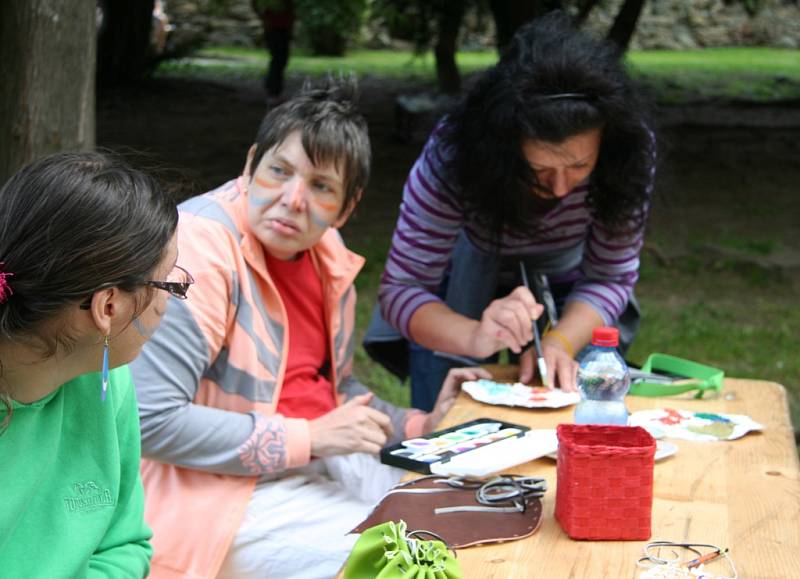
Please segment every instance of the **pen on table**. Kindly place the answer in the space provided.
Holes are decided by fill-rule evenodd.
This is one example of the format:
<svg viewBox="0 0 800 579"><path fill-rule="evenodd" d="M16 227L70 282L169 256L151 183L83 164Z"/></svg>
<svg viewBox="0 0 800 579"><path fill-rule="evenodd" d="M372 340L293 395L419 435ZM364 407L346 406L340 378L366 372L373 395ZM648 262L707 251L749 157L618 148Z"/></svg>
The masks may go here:
<svg viewBox="0 0 800 579"><path fill-rule="evenodd" d="M538 367L543 386L549 386L548 381L548 377L546 364L542 354L542 350L540 338L536 320L531 321L534 340ZM527 274L525 267L524 261L520 260L519 265L523 283L526 288L530 289Z"/></svg>
<svg viewBox="0 0 800 579"><path fill-rule="evenodd" d="M691 569L716 559L726 554L729 548L724 549L720 550L719 549L696 558L686 563L687 568Z"/></svg>

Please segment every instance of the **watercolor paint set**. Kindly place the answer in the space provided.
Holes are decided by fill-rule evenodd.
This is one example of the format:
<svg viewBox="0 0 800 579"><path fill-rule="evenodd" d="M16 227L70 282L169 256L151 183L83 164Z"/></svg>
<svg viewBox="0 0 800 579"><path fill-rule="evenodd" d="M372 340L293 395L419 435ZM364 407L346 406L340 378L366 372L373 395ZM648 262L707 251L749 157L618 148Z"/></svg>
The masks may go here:
<svg viewBox="0 0 800 579"><path fill-rule="evenodd" d="M518 464L531 459L529 450L533 441L529 436L531 431L529 427L486 418L476 420L432 433L422 437L405 440L397 444L385 447L381 450L380 457L382 463L425 474L480 474L493 471L495 464L509 465ZM547 448L541 447L538 457L545 455Z"/></svg>

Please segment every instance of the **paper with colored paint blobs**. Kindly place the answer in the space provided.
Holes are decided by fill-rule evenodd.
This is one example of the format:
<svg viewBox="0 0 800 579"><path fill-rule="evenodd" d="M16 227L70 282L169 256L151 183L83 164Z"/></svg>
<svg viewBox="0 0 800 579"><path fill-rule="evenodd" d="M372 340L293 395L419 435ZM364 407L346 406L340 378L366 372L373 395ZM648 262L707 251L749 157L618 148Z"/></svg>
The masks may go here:
<svg viewBox="0 0 800 579"><path fill-rule="evenodd" d="M763 426L745 415L713 413L709 412L697 412L665 408L661 409L640 411L632 413L629 418L629 425L644 427L654 438L675 438L696 441L709 441L732 440L739 438L751 431L762 430Z"/></svg>
<svg viewBox="0 0 800 579"><path fill-rule="evenodd" d="M565 392L560 389L551 389L543 387L533 387L518 383L500 383L490 380L483 379L476 381L467 381L462 384L462 389L475 399L488 404L532 408L557 408L577 404L580 400L580 394L576 392Z"/></svg>

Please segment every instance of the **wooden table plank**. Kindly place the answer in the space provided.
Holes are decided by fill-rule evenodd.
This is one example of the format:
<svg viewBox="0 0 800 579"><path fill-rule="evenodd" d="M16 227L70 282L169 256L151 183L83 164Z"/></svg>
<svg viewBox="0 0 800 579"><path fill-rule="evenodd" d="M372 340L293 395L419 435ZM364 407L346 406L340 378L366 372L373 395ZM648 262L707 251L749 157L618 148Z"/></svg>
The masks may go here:
<svg viewBox="0 0 800 579"><path fill-rule="evenodd" d="M736 441L704 443L678 440L679 453L655 465L653 520L653 538L681 541L708 542L729 547L741 577L784 578L796 575L800 566L800 473L785 391L779 384L762 381L727 379L721 396L707 400L628 397L626 402L630 411L667 407L699 411L747 414L765 427L764 433L752 433ZM519 473L547 478L550 489L544 499L544 519L539 532L529 538L508 543L459 550L459 558L467 577L523 578L528 577L638 577L639 571L635 564L645 542L590 542L570 540L553 517L556 479L555 461L543 458L511 470ZM463 393L440 426L444 428L482 417L489 417L539 428L553 428L559 423L572 421L573 408L554 410L515 409L481 404ZM515 379L515 369L492 367L495 379Z"/></svg>

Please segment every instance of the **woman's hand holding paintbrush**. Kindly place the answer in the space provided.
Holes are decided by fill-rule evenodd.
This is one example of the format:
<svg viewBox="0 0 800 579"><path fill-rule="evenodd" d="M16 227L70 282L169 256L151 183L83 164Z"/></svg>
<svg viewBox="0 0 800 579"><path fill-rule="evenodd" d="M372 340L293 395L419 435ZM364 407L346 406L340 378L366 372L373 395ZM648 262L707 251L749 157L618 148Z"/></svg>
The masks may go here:
<svg viewBox="0 0 800 579"><path fill-rule="evenodd" d="M577 369L577 364L573 358L559 346L555 345L548 340L549 333L542 338L542 357L545 361L548 377L547 386L551 388L558 387L567 392L577 391L576 379ZM521 356L519 361L520 371L519 381L523 383L529 383L535 374L536 364L536 355L535 348L531 347Z"/></svg>
<svg viewBox="0 0 800 579"><path fill-rule="evenodd" d="M543 356L542 346L537 324L536 318L531 320L531 332L533 336L535 350L533 353L536 357L537 366L542 384L546 386L552 387L552 383L548 379L547 365ZM530 292L530 288L526 270L523 260L519 264L522 281L525 288Z"/></svg>
<svg viewBox="0 0 800 579"><path fill-rule="evenodd" d="M525 346L533 340L532 326L531 321L537 319L543 312L543 306L537 303L533 295L527 288L520 286L513 290L508 296L492 301L482 314L481 319L474 327L468 340L469 344L468 351L459 353L479 359L485 358L505 348L509 349L516 354L521 354Z"/></svg>
<svg viewBox="0 0 800 579"><path fill-rule="evenodd" d="M445 354L454 353L460 356L468 356L478 360L488 357L503 349L507 348L516 354L520 354L520 382L529 383L535 375L534 370L537 366L543 384L549 387L559 386L566 391L576 391L575 380L576 365L571 354L552 344L552 336L537 337L535 322L543 313L544 307L537 302L529 288L523 284L512 291L508 296L492 301L484 311L479 321L470 320L472 327L465 327L461 335L465 338L460 348L453 348L451 344L443 344L435 346ZM525 352L524 348L532 342L537 342L537 346ZM441 304L432 303L422 307L437 307ZM537 357L541 360L538 364L534 361Z"/></svg>
<svg viewBox="0 0 800 579"><path fill-rule="evenodd" d="M538 369L539 375L543 385L552 388L559 386L565 391L577 391L576 379L577 365L573 358L574 353L564 346L569 344L569 340L564 336L559 337L560 332L551 330L544 339L540 338L536 321L531 321L534 346L526 351L520 358L520 382L527 383L534 377L534 368ZM521 279L525 288L529 288L527 272L523 261L519 262ZM558 344L553 344L554 339Z"/></svg>

